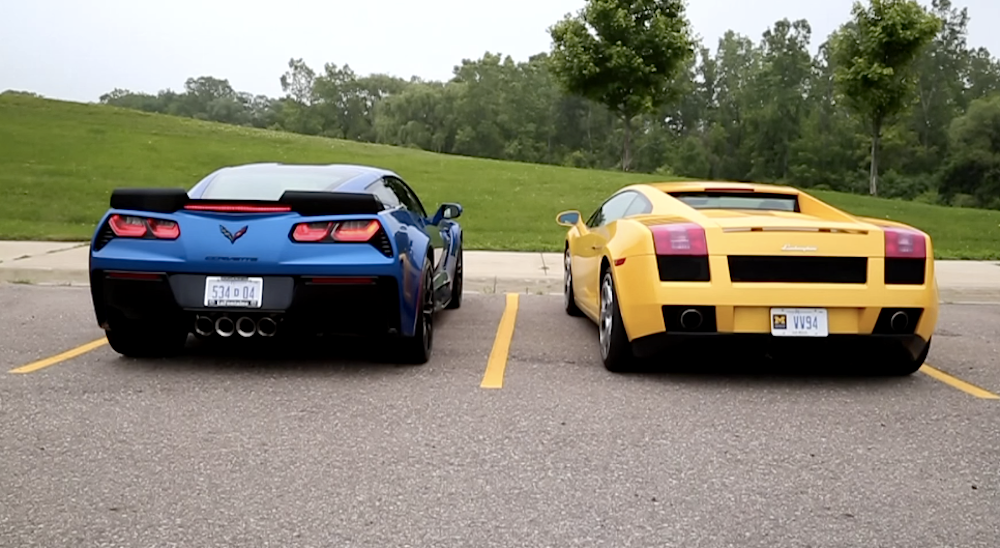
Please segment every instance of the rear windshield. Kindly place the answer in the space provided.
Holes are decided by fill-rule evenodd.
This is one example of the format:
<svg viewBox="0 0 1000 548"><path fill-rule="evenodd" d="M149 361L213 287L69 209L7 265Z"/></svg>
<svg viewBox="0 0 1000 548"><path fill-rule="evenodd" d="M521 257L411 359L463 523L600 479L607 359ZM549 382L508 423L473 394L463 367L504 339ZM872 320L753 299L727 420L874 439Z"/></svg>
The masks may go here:
<svg viewBox="0 0 1000 548"><path fill-rule="evenodd" d="M358 175L359 172L351 170L285 170L277 169L262 171L241 171L223 172L214 177L202 194L201 199L238 200L252 200L277 201L286 190L309 191L332 190L344 182Z"/></svg>
<svg viewBox="0 0 1000 548"><path fill-rule="evenodd" d="M695 209L741 209L798 212L799 210L797 195L775 194L752 192L678 192L669 194Z"/></svg>

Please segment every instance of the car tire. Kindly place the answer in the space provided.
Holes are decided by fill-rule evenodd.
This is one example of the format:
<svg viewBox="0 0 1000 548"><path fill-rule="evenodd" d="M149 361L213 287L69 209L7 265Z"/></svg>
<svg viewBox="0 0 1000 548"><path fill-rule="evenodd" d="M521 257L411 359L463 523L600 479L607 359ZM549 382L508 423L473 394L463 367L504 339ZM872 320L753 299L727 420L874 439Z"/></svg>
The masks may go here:
<svg viewBox="0 0 1000 548"><path fill-rule="evenodd" d="M112 349L124 356L134 358L154 358L174 356L182 352L186 344L188 333L181 329L163 326L145 326L139 327L116 325L112 324L106 332L107 339Z"/></svg>
<svg viewBox="0 0 1000 548"><path fill-rule="evenodd" d="M603 364L608 371L615 372L624 372L630 370L635 361L631 345L626 333L618 304L612 272L609 268L603 273L600 291L600 314L598 318L599 340Z"/></svg>
<svg viewBox="0 0 1000 548"><path fill-rule="evenodd" d="M910 358L908 355L904 355L891 361L887 365L887 373L892 376L909 376L919 371L925 362L928 355L931 344L931 339L929 339L920 355L915 359Z"/></svg>
<svg viewBox="0 0 1000 548"><path fill-rule="evenodd" d="M580 317L584 315L576 303L575 298L575 293L572 286L572 273L570 253L568 246L564 254L564 306L567 314L574 317Z"/></svg>
<svg viewBox="0 0 1000 548"><path fill-rule="evenodd" d="M433 288L433 279L430 268L426 264L423 270L421 291L417 301L418 305L416 327L413 335L408 337L404 336L398 346L398 356L400 361L407 364L420 365L427 363L431 355L433 344L433 335L435 304Z"/></svg>
<svg viewBox="0 0 1000 548"><path fill-rule="evenodd" d="M458 252L457 261L455 269L455 277L452 283L450 300L449 301L445 308L451 310L461 308L463 289L463 279L464 275L463 266L463 249L460 247Z"/></svg>

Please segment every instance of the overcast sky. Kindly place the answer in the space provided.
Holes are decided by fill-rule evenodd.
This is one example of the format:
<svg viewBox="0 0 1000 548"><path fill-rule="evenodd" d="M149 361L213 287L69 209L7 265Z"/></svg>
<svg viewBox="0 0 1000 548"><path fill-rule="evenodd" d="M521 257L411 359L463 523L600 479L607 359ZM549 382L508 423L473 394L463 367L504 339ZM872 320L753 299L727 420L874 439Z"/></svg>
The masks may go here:
<svg viewBox="0 0 1000 548"><path fill-rule="evenodd" d="M551 47L547 28L567 13L578 11L584 0L383 0L379 1L345 0L173 0L169 2L142 0L0 0L0 88L33 91L49 97L94 102L100 95L117 87L153 93L166 88L180 90L187 77L205 75L228 79L235 89L275 97L281 95L279 79L291 57L302 58L318 72L324 63L348 64L359 74L379 72L407 78L413 75L445 81L462 58L479 58L486 51L508 55L519 61ZM849 16L852 0L688 0L688 15L695 32L714 50L721 35L730 29L757 39L766 28L779 18L807 19L813 28L813 49ZM995 28L1000 19L1000 0L953 0L956 6L970 8L969 45L987 47L995 56L1000 53L1000 35Z"/></svg>

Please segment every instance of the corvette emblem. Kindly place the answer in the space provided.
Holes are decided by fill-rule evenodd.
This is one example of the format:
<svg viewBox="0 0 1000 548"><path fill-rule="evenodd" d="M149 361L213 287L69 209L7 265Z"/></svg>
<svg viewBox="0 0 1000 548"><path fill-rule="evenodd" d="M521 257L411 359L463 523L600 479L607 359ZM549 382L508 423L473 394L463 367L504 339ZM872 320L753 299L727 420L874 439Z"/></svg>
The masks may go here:
<svg viewBox="0 0 1000 548"><path fill-rule="evenodd" d="M790 244L786 244L782 247L782 251L789 252L810 252L817 251L817 248L813 246L795 246Z"/></svg>
<svg viewBox="0 0 1000 548"><path fill-rule="evenodd" d="M235 243L235 241L244 235L248 231L248 226L245 226L240 229L234 234L232 233L222 225L220 225L220 231L229 239L231 243Z"/></svg>

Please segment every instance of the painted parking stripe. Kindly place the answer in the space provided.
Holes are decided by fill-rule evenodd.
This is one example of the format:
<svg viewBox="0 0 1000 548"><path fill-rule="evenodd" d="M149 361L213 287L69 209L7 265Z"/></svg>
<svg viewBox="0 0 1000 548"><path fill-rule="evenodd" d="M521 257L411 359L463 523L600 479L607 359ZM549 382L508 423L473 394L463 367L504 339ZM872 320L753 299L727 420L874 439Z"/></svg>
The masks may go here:
<svg viewBox="0 0 1000 548"><path fill-rule="evenodd" d="M996 400L1000 399L999 396L977 386L971 384L948 374L929 365L925 364L921 367L920 371L939 381L978 398L985 399Z"/></svg>
<svg viewBox="0 0 1000 548"><path fill-rule="evenodd" d="M504 374L514 330L519 303L519 294L509 292L506 296L506 306L500 321L491 353L487 365L486 371L480 386L481 388L498 389L503 387Z"/></svg>
<svg viewBox="0 0 1000 548"><path fill-rule="evenodd" d="M101 347L108 343L107 339L103 337L102 338L80 346L54 356L37 361L11 370L10 373L20 374L29 373L57 364L81 355Z"/></svg>

